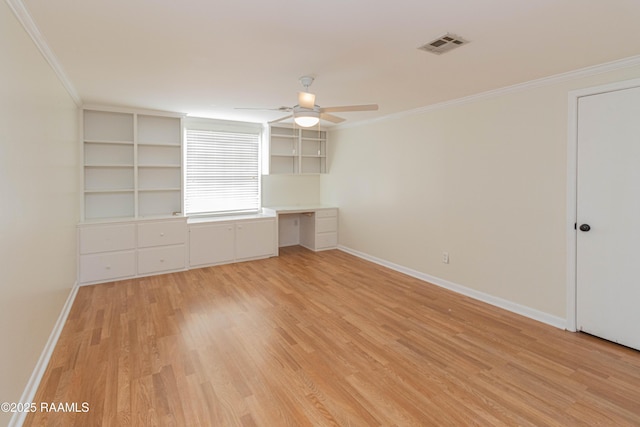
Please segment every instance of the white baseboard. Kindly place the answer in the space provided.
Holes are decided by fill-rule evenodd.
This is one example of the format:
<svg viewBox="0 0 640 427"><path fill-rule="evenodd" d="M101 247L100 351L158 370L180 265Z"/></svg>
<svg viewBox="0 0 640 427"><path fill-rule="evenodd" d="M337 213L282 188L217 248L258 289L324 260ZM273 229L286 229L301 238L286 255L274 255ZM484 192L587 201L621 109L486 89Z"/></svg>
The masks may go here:
<svg viewBox="0 0 640 427"><path fill-rule="evenodd" d="M78 291L79 287L77 281L73 286L56 322L45 346L35 367L19 402L23 403L32 402L50 360L66 321ZM12 417L7 427L18 427L22 426L27 416L27 412L16 412Z"/></svg>
<svg viewBox="0 0 640 427"><path fill-rule="evenodd" d="M547 313L497 297L433 276L381 259L359 251L340 245L338 249L350 254L424 281L492 305L560 329L566 329L566 319L551 315Z"/></svg>

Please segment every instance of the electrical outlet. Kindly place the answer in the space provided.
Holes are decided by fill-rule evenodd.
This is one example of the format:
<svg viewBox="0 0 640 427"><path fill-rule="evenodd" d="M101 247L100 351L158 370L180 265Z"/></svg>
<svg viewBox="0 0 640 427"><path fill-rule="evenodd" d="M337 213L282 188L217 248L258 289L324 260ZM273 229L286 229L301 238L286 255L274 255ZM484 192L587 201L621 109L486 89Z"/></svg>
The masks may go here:
<svg viewBox="0 0 640 427"><path fill-rule="evenodd" d="M449 262L449 253L447 252L443 252L442 255L442 262L446 264L450 263Z"/></svg>

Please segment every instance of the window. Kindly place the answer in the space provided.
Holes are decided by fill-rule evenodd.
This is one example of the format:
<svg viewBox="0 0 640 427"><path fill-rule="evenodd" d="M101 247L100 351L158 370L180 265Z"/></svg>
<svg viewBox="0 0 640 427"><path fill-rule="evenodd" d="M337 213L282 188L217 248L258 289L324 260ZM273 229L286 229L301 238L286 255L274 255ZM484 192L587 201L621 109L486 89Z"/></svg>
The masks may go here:
<svg viewBox="0 0 640 427"><path fill-rule="evenodd" d="M232 123L214 120L196 119L185 119L186 137L185 196L185 211L186 215L241 213L257 212L260 208L260 140L261 126L250 123Z"/></svg>

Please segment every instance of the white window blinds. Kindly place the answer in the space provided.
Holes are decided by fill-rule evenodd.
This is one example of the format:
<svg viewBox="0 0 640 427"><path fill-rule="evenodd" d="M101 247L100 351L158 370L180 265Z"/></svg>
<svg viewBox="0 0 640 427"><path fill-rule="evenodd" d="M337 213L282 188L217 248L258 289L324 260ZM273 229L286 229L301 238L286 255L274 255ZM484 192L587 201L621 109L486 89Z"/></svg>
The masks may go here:
<svg viewBox="0 0 640 427"><path fill-rule="evenodd" d="M190 129L186 128L185 214L189 215L210 213L219 214L229 213L256 212L260 207L260 166L259 157L260 135L258 131L242 132L219 130Z"/></svg>

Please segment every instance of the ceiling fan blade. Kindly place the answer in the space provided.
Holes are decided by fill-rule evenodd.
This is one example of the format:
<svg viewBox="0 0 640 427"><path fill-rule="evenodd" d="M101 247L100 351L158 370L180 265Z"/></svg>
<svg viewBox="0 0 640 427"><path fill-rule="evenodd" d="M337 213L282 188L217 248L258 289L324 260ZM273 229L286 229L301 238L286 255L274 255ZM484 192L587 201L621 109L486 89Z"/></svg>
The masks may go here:
<svg viewBox="0 0 640 427"><path fill-rule="evenodd" d="M315 105L315 94L310 93L306 92L298 92L298 104L302 107L304 108L313 109Z"/></svg>
<svg viewBox="0 0 640 427"><path fill-rule="evenodd" d="M267 123L271 124L280 122L290 118L294 116L292 115L287 115L289 116L285 116L278 119L273 120Z"/></svg>
<svg viewBox="0 0 640 427"><path fill-rule="evenodd" d="M333 123L340 123L344 121L345 121L345 119L326 113L321 113L320 116L321 119L332 122Z"/></svg>
<svg viewBox="0 0 640 427"><path fill-rule="evenodd" d="M345 106L327 107L319 109L322 112L338 112L361 111L373 111L378 110L378 104L367 104L365 105L357 105Z"/></svg>

